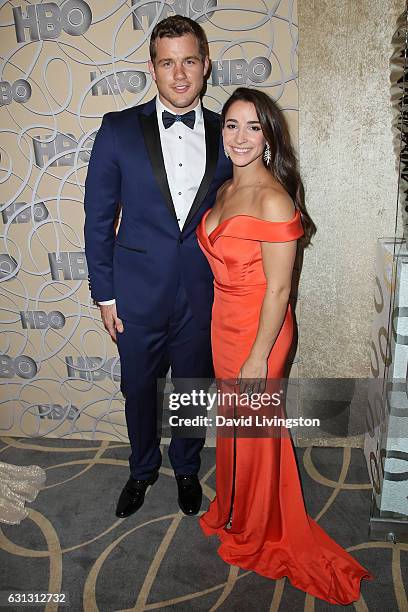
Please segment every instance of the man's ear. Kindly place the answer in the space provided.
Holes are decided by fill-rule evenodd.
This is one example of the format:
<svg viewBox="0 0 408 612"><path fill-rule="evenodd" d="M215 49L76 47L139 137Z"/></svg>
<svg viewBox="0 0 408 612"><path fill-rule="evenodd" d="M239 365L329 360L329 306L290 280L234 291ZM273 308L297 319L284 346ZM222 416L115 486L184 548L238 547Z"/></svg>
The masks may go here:
<svg viewBox="0 0 408 612"><path fill-rule="evenodd" d="M208 74L209 69L210 65L210 61L208 56L206 56L204 60L204 69L203 67L204 72L204 76L205 78Z"/></svg>
<svg viewBox="0 0 408 612"><path fill-rule="evenodd" d="M152 60L149 59L148 62L148 68L153 80L156 81L155 69Z"/></svg>

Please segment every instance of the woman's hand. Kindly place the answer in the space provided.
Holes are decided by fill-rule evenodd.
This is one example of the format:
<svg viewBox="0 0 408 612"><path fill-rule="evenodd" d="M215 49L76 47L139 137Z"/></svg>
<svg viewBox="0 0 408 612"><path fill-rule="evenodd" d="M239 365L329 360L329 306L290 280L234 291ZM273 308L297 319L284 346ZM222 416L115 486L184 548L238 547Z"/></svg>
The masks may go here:
<svg viewBox="0 0 408 612"><path fill-rule="evenodd" d="M267 374L267 359L256 357L250 355L246 361L244 362L238 375L237 384L240 384L240 393L248 393L249 395L253 393L262 393L265 387L265 381Z"/></svg>

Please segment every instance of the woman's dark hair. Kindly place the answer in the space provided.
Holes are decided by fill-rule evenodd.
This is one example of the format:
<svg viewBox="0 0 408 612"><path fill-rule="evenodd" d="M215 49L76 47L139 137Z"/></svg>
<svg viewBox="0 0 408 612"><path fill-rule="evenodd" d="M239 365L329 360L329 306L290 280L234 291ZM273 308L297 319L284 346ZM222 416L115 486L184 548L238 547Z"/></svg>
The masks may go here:
<svg viewBox="0 0 408 612"><path fill-rule="evenodd" d="M149 49L151 61L154 63L156 56L156 40L163 37L176 38L188 34L195 36L198 42L200 56L203 63L205 59L209 54L209 50L207 38L203 29L198 23L187 17L179 15L174 15L164 19L156 24L151 35Z"/></svg>
<svg viewBox="0 0 408 612"><path fill-rule="evenodd" d="M282 112L277 105L267 94L258 90L241 87L236 89L224 105L222 111L222 124L224 125L227 112L233 103L239 101L250 102L254 104L264 137L270 146L271 158L269 166L265 165L293 199L295 207L300 211L304 231L304 235L300 241L305 247L309 244L316 231L316 226L306 210L304 199L304 187L298 170L296 158L290 140L289 132L286 121Z"/></svg>

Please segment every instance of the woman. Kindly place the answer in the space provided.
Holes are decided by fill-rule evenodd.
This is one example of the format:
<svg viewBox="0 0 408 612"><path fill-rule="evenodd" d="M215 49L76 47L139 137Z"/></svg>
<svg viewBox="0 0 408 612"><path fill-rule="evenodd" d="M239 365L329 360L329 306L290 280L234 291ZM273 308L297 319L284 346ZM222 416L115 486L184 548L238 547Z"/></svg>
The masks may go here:
<svg viewBox="0 0 408 612"><path fill-rule="evenodd" d="M233 162L233 177L220 188L214 207L205 214L197 230L199 243L213 270L215 290L212 325L212 348L216 379L223 381L238 379L240 392L258 390L263 384L283 377L293 337L293 316L288 302L298 238L307 246L316 229L304 206L302 186L285 121L277 106L266 94L252 89L238 88L227 101L222 112L223 134L225 153ZM290 436L284 433L280 436L258 437L217 437L216 468L216 496L208 510L199 520L205 535L217 534L221 542L218 552L226 562L274 579L287 576L293 585L330 603L348 604L359 599L360 582L364 578L372 579L372 575L330 538L305 510L294 453Z"/></svg>

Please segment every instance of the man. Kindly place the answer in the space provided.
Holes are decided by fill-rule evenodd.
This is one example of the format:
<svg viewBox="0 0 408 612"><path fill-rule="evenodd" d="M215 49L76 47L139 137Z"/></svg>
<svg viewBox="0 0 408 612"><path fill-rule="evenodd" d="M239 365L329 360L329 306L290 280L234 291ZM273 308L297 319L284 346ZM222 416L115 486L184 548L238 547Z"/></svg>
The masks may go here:
<svg viewBox="0 0 408 612"><path fill-rule="evenodd" d="M209 68L208 45L204 31L197 23L177 14L158 23L151 34L149 69L158 89L158 96L146 104L105 115L94 142L85 187L85 247L89 270L91 295L100 307L103 323L118 346L121 363L121 388L125 398L125 411L131 450L129 461L131 474L119 498L116 513L119 517L129 516L142 506L147 488L157 480L162 458L157 430L157 380L165 376L170 365L173 379L208 378L212 376L210 336L210 320L213 297L213 277L196 239L195 230L204 212L213 205L217 189L231 174L231 166L222 152L219 116L201 106L200 94ZM169 449L169 457L177 479L179 504L184 514L197 514L201 506L202 492L198 477L203 438L190 439L173 437ZM115 224L119 202L123 210L119 230L115 237Z"/></svg>

